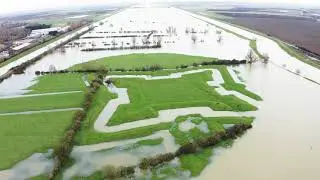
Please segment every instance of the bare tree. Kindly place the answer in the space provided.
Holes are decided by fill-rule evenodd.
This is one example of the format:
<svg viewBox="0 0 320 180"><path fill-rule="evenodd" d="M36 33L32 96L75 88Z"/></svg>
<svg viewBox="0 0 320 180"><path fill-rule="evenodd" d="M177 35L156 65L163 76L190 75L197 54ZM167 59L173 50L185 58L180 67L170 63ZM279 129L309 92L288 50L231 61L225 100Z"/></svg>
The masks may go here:
<svg viewBox="0 0 320 180"><path fill-rule="evenodd" d="M93 49L96 45L94 41L92 41L91 44L91 45Z"/></svg>
<svg viewBox="0 0 320 180"><path fill-rule="evenodd" d="M157 46L161 46L162 42L162 38L159 36L156 41Z"/></svg>
<svg viewBox="0 0 320 180"><path fill-rule="evenodd" d="M255 54L253 50L251 48L246 56L247 63L251 63L250 64L256 61L257 61L256 55Z"/></svg>
<svg viewBox="0 0 320 180"><path fill-rule="evenodd" d="M66 51L65 47L64 46L60 48L60 52L63 53L67 52Z"/></svg>
<svg viewBox="0 0 320 180"><path fill-rule="evenodd" d="M186 27L185 32L187 34L189 34L190 30L188 27Z"/></svg>
<svg viewBox="0 0 320 180"><path fill-rule="evenodd" d="M265 52L262 56L262 59L264 63L268 63L270 58L268 54L266 53Z"/></svg>
<svg viewBox="0 0 320 180"><path fill-rule="evenodd" d="M56 67L54 65L50 65L49 68L49 72L53 72L56 71Z"/></svg>
<svg viewBox="0 0 320 180"><path fill-rule="evenodd" d="M219 35L217 41L219 44L221 43L223 39L221 35Z"/></svg>
<svg viewBox="0 0 320 180"><path fill-rule="evenodd" d="M191 33L194 33L192 34L196 33L196 30L194 28L191 28Z"/></svg>
<svg viewBox="0 0 320 180"><path fill-rule="evenodd" d="M112 43L113 48L117 47L116 46L116 42L114 38L111 43Z"/></svg>
<svg viewBox="0 0 320 180"><path fill-rule="evenodd" d="M134 37L136 36L132 37L132 44L134 48L136 45L136 37Z"/></svg>
<svg viewBox="0 0 320 180"><path fill-rule="evenodd" d="M192 40L194 44L196 43L198 38L196 34L192 34L191 39Z"/></svg>

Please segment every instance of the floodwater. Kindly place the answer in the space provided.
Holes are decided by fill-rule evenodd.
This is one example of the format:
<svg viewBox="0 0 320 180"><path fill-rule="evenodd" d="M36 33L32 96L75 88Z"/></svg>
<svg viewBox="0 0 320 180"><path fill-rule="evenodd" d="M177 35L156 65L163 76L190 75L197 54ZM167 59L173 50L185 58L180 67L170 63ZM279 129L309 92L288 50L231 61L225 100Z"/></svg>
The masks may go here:
<svg viewBox="0 0 320 180"><path fill-rule="evenodd" d="M157 30L163 34L166 32L168 27L175 27L175 33L167 33L162 39L162 47L158 49L124 50L100 51L85 52L81 51L82 47L74 47L66 48L66 52L62 52L58 50L53 53L46 56L34 65L29 67L24 75L15 75L9 79L0 84L0 94L1 96L25 93L24 89L32 85L32 81L35 77L34 72L38 70L48 71L50 66L53 65L58 69L64 69L76 64L104 57L127 54L138 53L178 53L190 55L195 55L220 58L221 59L244 59L245 56L249 49L249 42L229 33L222 32L221 36L222 38L221 42L216 42L219 36L216 32L217 28L210 26L206 23L183 13L178 12L172 8L159 8L143 9L136 8L132 9L127 9L96 23L97 27L92 33L100 32L102 28L106 32L110 33L121 30L125 31ZM3 74L13 67L65 41L76 33L60 40L53 45L49 45L34 52L4 67L0 68L0 74ZM87 38L83 39L81 38L76 42L86 42L85 49L89 42L95 44L98 49L101 46L103 41L107 42L114 41L119 44L123 41L125 43L133 41L127 38ZM186 29L191 30L192 27L197 34L197 43L193 43L191 39L191 33L185 33ZM137 39L137 44L141 43L141 40ZM83 36L91 35L89 32ZM100 22L105 24L99 25ZM87 30L85 28L80 31ZM129 35L133 35L131 32Z"/></svg>
<svg viewBox="0 0 320 180"><path fill-rule="evenodd" d="M253 64L255 65L238 67L237 70L242 72L241 75L245 80L249 88L254 89L261 94L264 100L261 104L260 108L256 115L256 119L253 128L233 144L232 148L226 150L217 157L214 157L214 163L211 163L197 179L230 179L253 180L257 179L262 180L284 180L319 179L320 175L318 172L320 169L318 165L320 157L320 143L318 140L320 137L320 114L318 108L320 104L320 96L316 96L320 91L320 86L305 79L288 72L271 64Z"/></svg>
<svg viewBox="0 0 320 180"><path fill-rule="evenodd" d="M249 89L254 90L264 99L259 105L259 110L255 112L256 120L252 129L234 143L232 147L221 152L218 156L214 156L211 163L197 179L213 179L270 180L283 180L320 179L319 169L320 149L320 130L320 115L319 111L320 103L320 86L299 76L293 74L279 67L286 63L286 68L294 71L299 68L302 75L314 80L320 82L320 71L293 58L284 52L272 41L265 38L214 20L209 21L212 22L250 38L256 38L259 51L269 53L271 63L267 64L258 63L251 65L244 65L233 68L240 72L239 76L244 79ZM79 63L102 57L137 52L153 53L158 52L169 52L216 57L224 59L243 59L247 52L249 42L226 32L222 32L223 38L222 44L217 42L216 29L182 11L172 8L140 9L136 8L126 10L106 20L105 24L112 22L118 22L124 26L125 20L130 22L130 18L122 17L132 17L132 24L136 23L141 27L149 23L149 28L160 27L165 27L169 25L177 27L177 35L167 36L168 39L162 41L175 41L175 43L165 43L161 49L139 50L82 52L80 48L67 48L65 54L58 51L45 57L39 62L27 69L26 74L14 76L0 84L0 95L11 95L24 93L23 89L31 85L34 78L34 70L48 70L51 63L58 69L63 69ZM198 30L208 29L208 35L199 35L198 40L204 39L204 42L193 43L190 36L184 32L187 27L193 27ZM200 16L196 16L204 20L208 20ZM1 68L1 73L7 68ZM112 23L116 29L116 23Z"/></svg>

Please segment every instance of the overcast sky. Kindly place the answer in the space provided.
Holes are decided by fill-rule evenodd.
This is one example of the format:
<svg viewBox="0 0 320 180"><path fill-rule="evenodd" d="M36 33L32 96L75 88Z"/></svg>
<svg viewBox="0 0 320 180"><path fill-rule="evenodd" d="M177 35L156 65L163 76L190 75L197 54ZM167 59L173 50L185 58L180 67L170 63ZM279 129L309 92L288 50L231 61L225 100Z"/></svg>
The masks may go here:
<svg viewBox="0 0 320 180"><path fill-rule="evenodd" d="M146 0L1 0L0 11L1 14L15 12L30 10L35 10L35 9L39 10L42 9L55 8L71 6L79 5L104 4L119 2L130 2L134 1L143 2ZM312 5L316 5L320 6L320 0L234 0L231 1L239 2L248 2L271 3L286 3L295 4ZM147 0L150 1L158 1L162 2L179 1L187 1L185 0ZM201 0L204 1L223 1L221 0ZM224 0L225 1L230 1L232 0Z"/></svg>

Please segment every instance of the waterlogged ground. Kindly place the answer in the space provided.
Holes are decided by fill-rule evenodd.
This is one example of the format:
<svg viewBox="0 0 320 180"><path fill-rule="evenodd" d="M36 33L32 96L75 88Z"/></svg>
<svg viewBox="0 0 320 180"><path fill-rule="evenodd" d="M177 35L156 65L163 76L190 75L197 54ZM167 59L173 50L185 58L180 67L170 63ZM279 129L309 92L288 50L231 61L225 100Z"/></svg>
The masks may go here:
<svg viewBox="0 0 320 180"><path fill-rule="evenodd" d="M158 124L154 124L149 127L140 127L139 121L134 129L118 129L120 132L109 132L97 133L94 124L96 118L86 123L86 132L81 132L77 140L79 146L75 147L72 156L75 162L64 171L63 178L68 179L72 177L103 177L99 171L107 164L126 165L136 164L140 158L149 155L174 151L179 145L199 137L203 137L243 121L248 122L252 121L251 116L255 116L254 128L231 144L227 143L212 149L205 149L200 153L180 158L147 172L138 172L137 176L146 179L155 178L162 179L175 178L186 179L190 178L205 179L271 179L279 180L286 179L298 180L303 179L318 179L318 160L320 156L320 144L317 140L320 136L318 129L320 116L318 110L320 99L317 95L320 91L320 86L314 83L281 68L283 64L287 65L285 69L294 71L298 68L302 71L302 75L317 81L319 71L298 62L280 49L270 40L222 23L196 16L197 19L182 11L170 8L142 9L136 8L126 10L106 20L102 28L112 22L114 29L122 27L134 28L133 24L137 23L141 27L149 25L146 29L161 28L171 25L177 26L177 35L167 36L165 41L175 41L175 43L165 43L161 49L143 50L109 51L82 52L80 48L70 48L64 53L58 51L45 57L39 62L27 69L26 74L14 76L0 84L0 95L13 95L25 93L24 89L37 82L33 80L35 70L47 70L52 63L58 69L67 68L75 64L107 56L137 52L153 53L158 52L170 52L212 57L223 59L243 59L249 48L249 41L222 30L223 40L221 44L217 42L216 28L207 23L212 23L240 34L250 39L256 37L258 50L262 52L268 52L271 58L269 64L258 63L251 65L241 65L237 67L229 67L228 72L235 83L247 85L246 90L254 92L262 97L263 101L258 101L252 98L252 94L239 89L239 85L231 89L227 86L222 85L221 79L227 82L228 78L213 77L212 83L207 82L208 87L214 89L221 94L232 91L233 95L258 107L258 111L223 115L232 117L211 117L216 113L205 107L201 107L194 112L189 109L180 109L177 118ZM37 163L43 163L43 169L30 169L30 164L35 164L30 159L15 165L13 169L0 172L0 177L8 177L12 175L22 175L17 169L21 169L26 172L24 178L47 172L51 168L50 159L38 158ZM105 108L111 99L118 100L120 96L114 96L105 87L99 95L98 109ZM198 41L204 38L204 42L193 43L190 36L184 32L187 27L192 27L198 30L208 29L208 35L199 35ZM60 92L69 91L83 91L83 86L76 89L63 87ZM103 129L107 128L105 118L99 126ZM201 117L192 114L209 114L209 117ZM247 120L233 119L247 115ZM132 22L127 18L123 21L122 16L132 17ZM130 87L128 92L122 91L130 96ZM110 129L118 127L110 125ZM51 83L56 81L52 78Z"/></svg>
<svg viewBox="0 0 320 180"><path fill-rule="evenodd" d="M222 31L222 42L217 42L219 35L215 32L219 29L205 22L196 19L190 16L180 12L172 8L152 8L150 9L138 8L128 9L102 20L105 23L101 26L99 25L92 33L102 30L110 32L121 31L157 30L165 33L166 29L170 27L176 28L176 33L162 38L162 48L158 49L130 50L97 51L89 52L84 52L80 50L86 47L78 47L66 48L65 53L58 50L53 53L46 56L39 62L27 69L25 74L21 75L15 75L8 80L0 84L0 95L17 94L25 92L22 90L33 84L31 80L35 78L34 72L38 70L48 71L50 66L53 65L58 69L64 69L76 64L85 62L104 57L126 54L137 53L178 53L190 55L195 55L212 57L229 60L234 59L244 59L249 49L249 41L239 38L233 34ZM98 47L103 42L116 41L119 45L122 41L126 44L128 41L132 46L132 39L120 38L88 38L75 40L81 42L94 43ZM191 39L191 33L184 32L188 27L190 32L192 27L197 33L197 43L193 43ZM17 64L17 62L6 67L0 68L0 72L4 73L10 68ZM141 40L138 39L136 43L141 43ZM206 34L202 33L207 30ZM21 82L19 83L11 83L13 82Z"/></svg>

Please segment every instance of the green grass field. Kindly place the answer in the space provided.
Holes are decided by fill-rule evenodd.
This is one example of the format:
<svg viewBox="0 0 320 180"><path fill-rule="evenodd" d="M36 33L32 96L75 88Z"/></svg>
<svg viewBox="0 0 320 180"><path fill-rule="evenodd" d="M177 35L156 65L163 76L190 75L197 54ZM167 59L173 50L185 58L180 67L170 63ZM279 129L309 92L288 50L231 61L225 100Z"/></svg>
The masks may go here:
<svg viewBox="0 0 320 180"><path fill-rule="evenodd" d="M149 81L141 79L115 79L115 86L123 88L128 88L128 92L131 103L126 105L120 105L115 113L109 121L108 125L116 125L132 121L154 117L158 116L158 111L162 110L178 108L207 106L214 110L227 111L247 111L256 110L256 108L248 103L233 96L222 96L214 90L214 88L207 85L207 81L212 80L212 72L208 71L201 73L186 75L178 79L155 80Z"/></svg>
<svg viewBox="0 0 320 180"><path fill-rule="evenodd" d="M158 145L162 143L163 142L163 138L159 138L155 139L149 139L138 141L137 144L141 146L145 146L148 145L146 146Z"/></svg>
<svg viewBox="0 0 320 180"><path fill-rule="evenodd" d="M200 152L194 153L196 154L183 155L183 156L179 158L179 160L181 164L181 168L185 170L187 170L191 172L191 176L198 176L203 170L210 162L210 158L212 155L212 148L208 148L206 149L205 149Z"/></svg>
<svg viewBox="0 0 320 180"><path fill-rule="evenodd" d="M261 97L254 93L250 91L246 90L246 86L245 85L236 83L231 76L226 68L227 67L220 67L218 68L225 82L222 86L227 90L234 90L247 96L256 100L261 101L262 99Z"/></svg>
<svg viewBox="0 0 320 180"><path fill-rule="evenodd" d="M191 65L193 63L200 63L204 61L212 61L218 59L213 58L194 56L189 56L185 55L177 54L151 53L153 54L137 54L123 55L117 56L107 57L84 63L76 65L70 68L74 70L77 69L96 69L97 67L104 66L114 69L119 68L130 69L141 68L147 66L155 65L156 64L166 68L174 68L183 64L187 65Z"/></svg>
<svg viewBox="0 0 320 180"><path fill-rule="evenodd" d="M168 129L171 125L171 123L164 123L152 126L137 128L124 131L121 131L113 133L98 133L93 129L93 125L96 119L107 103L113 98L115 98L115 95L109 92L106 87L101 87L98 91L94 98L94 103L89 110L86 118L83 123L81 131L77 134L76 139L76 143L79 145L93 144L97 143L114 141L141 137L149 135L160 130Z"/></svg>
<svg viewBox="0 0 320 180"><path fill-rule="evenodd" d="M82 101L83 103L84 93L79 92L81 93L63 94L55 95L43 96L31 97L27 97L8 99L1 99L0 102L0 113L20 112L27 111L47 110L54 109L75 108L77 108L81 107Z"/></svg>
<svg viewBox="0 0 320 180"><path fill-rule="evenodd" d="M255 53L260 59L264 57L263 56L258 50L257 47L256 40L250 40L249 46L250 46Z"/></svg>
<svg viewBox="0 0 320 180"><path fill-rule="evenodd" d="M77 91L83 91L87 88L86 87L82 78L83 74L73 74L70 73L66 74L57 74L40 76L34 80L38 82L36 84L28 88L28 90L33 90L27 94L31 94L46 93L56 92Z"/></svg>
<svg viewBox="0 0 320 180"><path fill-rule="evenodd" d="M114 79L114 84L118 87L128 88L128 91L131 103L127 105L121 105L109 122L109 125L116 125L131 121L153 117L157 116L159 110L178 108L201 106L208 106L215 110L230 111L247 111L256 110L256 108L248 103L234 96L223 96L216 92L214 87L208 86L207 81L212 81L212 75L211 71L199 73L186 75L181 78L175 79L157 80L149 81L141 79ZM84 145L130 139L147 136L152 134L161 130L169 130L174 137L177 144L183 144L199 138L208 136L215 132L224 131L222 124L236 124L242 122L251 123L253 119L246 117L238 117L201 118L194 123L200 123L205 120L211 133L204 133L197 128L190 129L190 132L180 132L177 126L177 122L183 121L183 117L179 117L175 122L164 123L112 133L98 133L93 129L93 125L96 119L104 107L111 99L116 98L116 95L109 92L105 86L101 86L97 93L95 94L93 102L82 125L81 130L76 136L75 141L75 145ZM38 83L29 88L30 94L41 93L73 91L85 91L81 93L22 98L8 99L0 100L0 113L60 108L79 107L81 106L86 88L82 79L82 74L57 74L51 75L39 76ZM33 135L25 135L23 140L11 138L16 142L24 141L20 146L26 146L30 144L29 155L38 151L44 151L58 144L63 133L70 124L72 116L61 116L62 113L52 113L46 116L46 113L29 115L23 123L16 123L27 128L24 131ZM164 54L159 55L155 61L153 55L147 56L140 54L131 55L127 58L112 60L114 66L118 65L125 66L120 68L128 68L139 67L147 65L160 64L154 62L162 62L161 58L168 56L170 58L163 60L163 66L172 67L183 64L191 64L195 62L209 61L202 59L198 60L197 57L180 55ZM209 162L209 158L212 154L211 150L204 150L198 153L181 157L180 160L182 169L190 171L194 177L198 175ZM220 70L225 81L225 89L234 90L253 98L258 99L258 96L246 90L244 85L236 84L224 66L211 66ZM3 159L4 165L0 167L6 168L28 156L24 153L18 152L16 156L10 160ZM178 69L178 70L147 72L142 73L156 76L159 75L167 75L174 72L187 71L191 69ZM163 139L148 139L136 143L139 145L157 145L162 143ZM0 127L9 127L7 132L4 131L3 135L8 135L8 132L25 132L16 127L4 124ZM42 143L42 139L38 140L36 135L49 139L45 132L52 136L54 140L48 140L48 144ZM56 133L61 135L53 135L55 128L60 128ZM17 122L24 119L21 114L21 117L17 116ZM45 128L40 128L45 125L45 120L50 120ZM0 148L4 154L9 153L4 149ZM32 146L37 141L39 141L38 146ZM14 138L23 138L13 134ZM33 132L30 127L37 128ZM194 69L205 68L205 67L192 68ZM99 66L102 64L96 64L93 66ZM63 119L65 123L59 123ZM51 126L51 122L57 123ZM9 158L12 156L6 155L4 156ZM11 161L11 164L4 164ZM47 131L46 128L52 128ZM193 165L190 161L194 161Z"/></svg>
<svg viewBox="0 0 320 180"><path fill-rule="evenodd" d="M71 120L75 112L76 111L71 111L67 112L43 113L38 114L26 115L0 116L0 169L6 169L12 167L16 163L28 157L36 152L46 152L50 148L52 148L58 144L64 132L71 124Z"/></svg>
<svg viewBox="0 0 320 180"><path fill-rule="evenodd" d="M219 132L223 132L224 130L223 124L241 124L239 123L251 124L255 118L249 117L213 117L205 118L198 115L190 115L188 116L184 116L178 117L175 121L176 123L170 128L170 132L174 138L176 144L183 145L194 141L198 139L207 137ZM194 154L184 155L179 158L181 165L181 169L187 170L191 172L191 176L198 176L206 166L210 163L209 159L212 155L212 148L208 148ZM209 131L208 133L204 133L197 127L193 128L187 132L180 131L179 127L179 123L185 121L189 117L198 118L191 121L196 124L203 122L207 124ZM230 144L230 142L225 142L225 144Z"/></svg>
<svg viewBox="0 0 320 180"><path fill-rule="evenodd" d="M301 52L300 52L293 47L292 47L284 42L274 38L274 41L278 44L280 48L287 52L290 56L294 57L299 60L310 65L319 69L320 69L320 63L317 61L315 61L310 58Z"/></svg>

